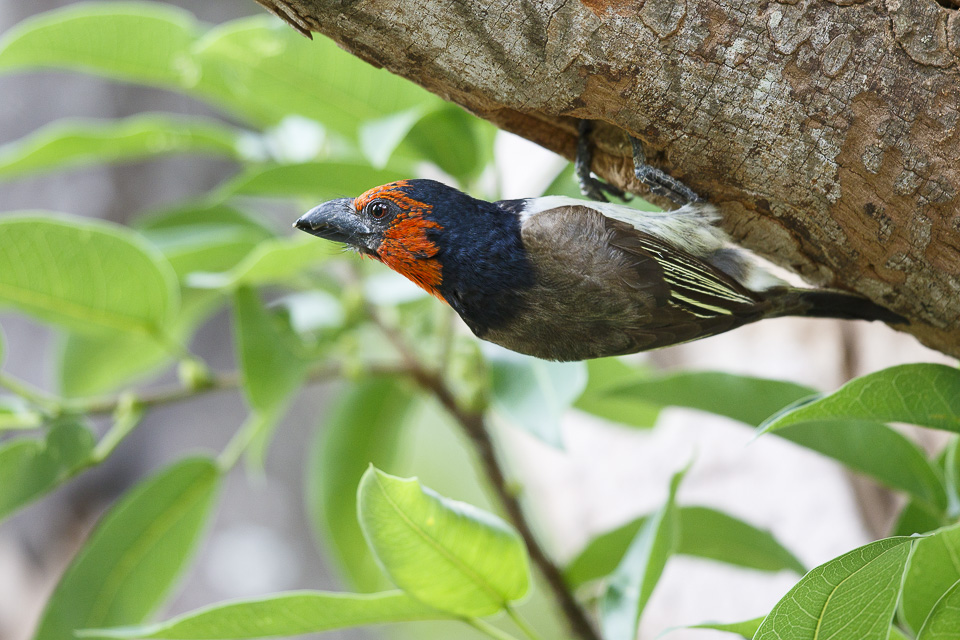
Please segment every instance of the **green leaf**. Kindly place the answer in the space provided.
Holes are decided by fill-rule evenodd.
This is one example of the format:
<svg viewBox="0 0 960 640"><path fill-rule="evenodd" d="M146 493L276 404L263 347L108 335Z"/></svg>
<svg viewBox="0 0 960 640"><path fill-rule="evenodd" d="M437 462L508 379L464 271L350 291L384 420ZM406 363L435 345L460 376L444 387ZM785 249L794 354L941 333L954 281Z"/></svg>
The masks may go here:
<svg viewBox="0 0 960 640"><path fill-rule="evenodd" d="M317 540L326 547L354 588L364 591L371 591L382 587L386 581L363 537L357 518L356 488L369 464L389 468L395 460L403 426L413 406L413 396L406 385L394 379L382 378L363 382L338 395L339 399L330 417L321 423L311 450L307 470L307 505Z"/></svg>
<svg viewBox="0 0 960 640"><path fill-rule="evenodd" d="M0 303L11 305L42 320L59 324L78 331L111 330L158 336L173 317L179 304L179 292L174 273L162 255L138 235L120 226L72 217L56 217L37 215L15 215L0 220Z"/></svg>
<svg viewBox="0 0 960 640"><path fill-rule="evenodd" d="M813 640L827 638L847 638L859 640L887 640L892 617L900 591L900 583L910 548L911 538L887 538L858 548L813 569L784 596L767 616L753 640L779 640L783 638L794 640Z"/></svg>
<svg viewBox="0 0 960 640"><path fill-rule="evenodd" d="M940 473L930 463L921 449L913 442L895 430L880 423L858 420L804 422L783 428L775 432L778 436L837 460L852 469L868 475L891 488L902 490L942 510L946 508L947 499Z"/></svg>
<svg viewBox="0 0 960 640"><path fill-rule="evenodd" d="M270 230L246 214L227 205L198 203L154 214L138 222L137 226L143 235L159 249L170 262L180 279L185 280L187 275L193 272L222 272L233 268L261 242L275 237Z"/></svg>
<svg viewBox="0 0 960 640"><path fill-rule="evenodd" d="M156 610L188 563L212 510L221 478L216 465L208 459L187 459L179 462L138 485L109 510L61 578L45 609L33 640L59 640L72 637L74 630L142 622Z"/></svg>
<svg viewBox="0 0 960 640"><path fill-rule="evenodd" d="M932 531L946 524L944 514L927 503L912 498L904 506L895 523L891 532L891 536L907 536Z"/></svg>
<svg viewBox="0 0 960 640"><path fill-rule="evenodd" d="M802 574L806 572L804 565L769 533L727 514L705 507L685 506L678 508L679 538L675 553L719 561L736 566L770 572L789 570ZM607 575L615 569L638 532L649 520L650 516L643 516L596 537L567 565L564 573L567 583L573 588Z"/></svg>
<svg viewBox="0 0 960 640"><path fill-rule="evenodd" d="M406 173L391 169L376 169L367 164L332 161L277 165L260 165L251 167L219 188L215 195L222 199L238 195L249 196L285 198L306 198L321 201L346 195L354 197L374 187L411 177Z"/></svg>
<svg viewBox="0 0 960 640"><path fill-rule="evenodd" d="M23 439L10 440L0 444L0 519L4 518L23 506L46 493L67 479L90 458L94 444L93 434L85 426L72 422L56 424L47 435L45 440Z"/></svg>
<svg viewBox="0 0 960 640"><path fill-rule="evenodd" d="M671 480L667 499L663 506L646 521L632 541L622 559L610 576L607 587L600 600L600 622L605 640L633 640L636 636L638 627L644 608L662 574L668 559L675 551L680 533L680 522L675 500L677 489L685 474L686 470L674 474Z"/></svg>
<svg viewBox="0 0 960 640"><path fill-rule="evenodd" d="M786 430L778 431L777 435L832 458L893 488L904 490L934 505L945 506L946 496L938 473L931 467L923 453L913 442L886 426L868 421L829 423L821 420ZM712 372L675 373L649 380L635 380L607 392L607 397L668 406L678 406L697 409L721 415L752 425L757 425L784 407L815 394L813 389L794 383Z"/></svg>
<svg viewBox="0 0 960 640"><path fill-rule="evenodd" d="M274 19L259 16L230 22L212 30L198 43L195 52L206 75L199 89L225 104L230 104L245 112L258 113L274 122L293 114L313 119L338 132L354 138L359 124L420 105L442 104L441 100L405 79L373 67L342 50L325 36L308 41Z"/></svg>
<svg viewBox="0 0 960 640"><path fill-rule="evenodd" d="M384 569L394 583L415 598L435 608L462 616L480 617L498 612L527 593L530 579L526 550L519 535L500 518L467 504L442 497L413 479L396 478L372 467L364 474L358 489L358 513L364 536Z"/></svg>
<svg viewBox="0 0 960 640"><path fill-rule="evenodd" d="M903 591L900 604L900 618L912 632L919 630L941 596L955 583L960 579L960 523L940 530L927 537L920 539L915 543L903 581Z"/></svg>
<svg viewBox="0 0 960 640"><path fill-rule="evenodd" d="M25 20L9 30L0 40L0 72L45 67L74 69L92 72L114 78L164 86L185 86L197 82L200 71L191 59L190 49L195 39L197 26L193 16L186 11L166 5L142 2L79 3Z"/></svg>
<svg viewBox="0 0 960 640"><path fill-rule="evenodd" d="M484 351L490 356L493 396L492 409L509 422L529 432L543 441L556 447L562 447L562 438L560 422L564 413L583 392L587 383L586 367L583 362L556 363L521 355L498 348Z"/></svg>
<svg viewBox="0 0 960 640"><path fill-rule="evenodd" d="M0 180L29 174L99 163L113 163L155 156L179 153L202 153L236 157L239 132L212 120L151 114L113 121L78 119L60 121L42 128L26 138L3 145L0 149Z"/></svg>
<svg viewBox="0 0 960 640"><path fill-rule="evenodd" d="M716 372L680 372L645 380L637 380L611 390L607 394L611 397L647 402L660 406L676 406L690 408L717 414L755 426L775 412L796 401L816 393L813 389L796 383Z"/></svg>
<svg viewBox="0 0 960 640"><path fill-rule="evenodd" d="M573 406L582 411L621 424L642 428L651 428L656 422L659 412L659 405L624 395L612 395L608 393L612 388L621 387L630 382L645 380L649 378L649 372L629 365L617 358L606 358L587 361L588 379L586 388Z"/></svg>
<svg viewBox="0 0 960 640"><path fill-rule="evenodd" d="M234 294L235 323L238 357L243 375L243 385L246 397L252 409L262 413L274 413L284 406L303 381L309 362L304 356L304 347L288 324L265 309L255 291L249 287L239 287Z"/></svg>
<svg viewBox="0 0 960 640"><path fill-rule="evenodd" d="M391 114L381 118L363 123L359 130L359 140L360 148L364 156L375 168L380 169L384 168L394 153L416 124L425 115L426 107L419 105L406 110Z"/></svg>
<svg viewBox="0 0 960 640"><path fill-rule="evenodd" d="M483 168L480 143L473 127L474 118L458 106L447 104L427 113L415 123L406 139L405 145L416 151L420 156L436 165L448 174L463 182L479 173Z"/></svg>
<svg viewBox="0 0 960 640"><path fill-rule="evenodd" d="M943 469L944 483L947 496L947 514L951 517L960 517L960 436L952 436L942 451L942 464L937 467Z"/></svg>
<svg viewBox="0 0 960 640"><path fill-rule="evenodd" d="M908 423L926 427L956 432L960 432L960 370L940 364L921 363L896 366L852 380L835 392L774 417L761 426L764 432L777 430L792 424L810 421L842 419Z"/></svg>
<svg viewBox="0 0 960 640"><path fill-rule="evenodd" d="M309 235L303 234L284 238L270 239L262 242L232 269L221 273L196 272L187 276L187 283L190 287L206 289L233 289L243 285L283 284L293 280L303 271L332 257L334 250L332 244L321 242Z"/></svg>
<svg viewBox="0 0 960 640"><path fill-rule="evenodd" d="M174 357L169 347L145 335L132 333L93 334L71 333L64 338L59 354L59 387L61 394L68 398L89 397L110 392L122 387L128 387L157 373L163 368L170 365ZM186 290L176 316L167 329L168 335L179 344L188 343L196 331L222 304L223 298L218 292Z"/></svg>
<svg viewBox="0 0 960 640"><path fill-rule="evenodd" d="M213 605L158 624L100 630L90 630L77 634L82 637L115 638L119 639L160 638L171 640L240 640L244 639L293 636L359 626L410 621L452 619L449 615L427 606L399 591L370 594L360 594L311 591L298 591Z"/></svg>
<svg viewBox="0 0 960 640"><path fill-rule="evenodd" d="M751 640L765 618L761 616L757 618L749 620L733 623L705 623L691 626L692 629L706 629L727 632L740 635L748 640Z"/></svg>
<svg viewBox="0 0 960 640"><path fill-rule="evenodd" d="M926 619L920 632L917 636L917 640L960 640L960 580L947 590L937 602Z"/></svg>

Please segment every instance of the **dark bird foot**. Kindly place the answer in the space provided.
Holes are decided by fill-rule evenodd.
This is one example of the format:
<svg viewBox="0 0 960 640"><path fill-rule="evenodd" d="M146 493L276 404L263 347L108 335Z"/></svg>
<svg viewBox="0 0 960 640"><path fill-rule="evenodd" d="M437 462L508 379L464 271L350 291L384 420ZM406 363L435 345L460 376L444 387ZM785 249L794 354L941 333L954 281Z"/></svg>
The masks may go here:
<svg viewBox="0 0 960 640"><path fill-rule="evenodd" d="M661 170L646 164L645 154L639 141L631 136L630 138L633 152L634 170L636 177L650 188L651 193L668 198L675 203L682 206L700 200L700 196L680 181L667 174Z"/></svg>
<svg viewBox="0 0 960 640"><path fill-rule="evenodd" d="M575 172L581 192L585 196L596 201L605 202L609 201L605 193L625 201L630 199L630 195L615 186L600 180L591 173L592 149L589 139L593 126L592 122L588 120L581 120L578 129L578 142L575 160Z"/></svg>

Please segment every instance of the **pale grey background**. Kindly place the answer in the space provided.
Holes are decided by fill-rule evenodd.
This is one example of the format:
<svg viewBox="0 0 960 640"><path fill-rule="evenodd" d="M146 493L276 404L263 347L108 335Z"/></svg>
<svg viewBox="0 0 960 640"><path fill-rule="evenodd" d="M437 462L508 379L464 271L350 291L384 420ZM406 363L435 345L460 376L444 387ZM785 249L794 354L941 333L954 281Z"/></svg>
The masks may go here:
<svg viewBox="0 0 960 640"><path fill-rule="evenodd" d="M726 421L690 412L670 411L656 430L644 433L614 427L581 415L570 415L566 425L567 452L558 452L513 430L502 433L506 447L537 508L537 516L557 553L567 558L591 535L653 508L662 499L668 476L694 457L696 462L681 492L681 502L718 505L758 525L769 527L808 564L818 564L880 534L892 511L889 496L851 479L831 462L772 437L750 443L751 432ZM0 640L29 638L44 601L63 568L102 509L137 478L192 449L219 450L246 415L239 395L225 393L154 411L108 462L0 526ZM313 426L323 412L330 389L312 388L297 400L268 459L266 479L252 482L236 471L226 488L215 527L167 613L175 613L230 597L295 588L338 588L312 543L301 504L303 456ZM821 321L777 320L650 356L661 365L728 370L797 380L830 391L849 375L914 360L950 361L881 326ZM0 184L0 211L47 209L124 222L143 210L208 190L235 170L222 160L179 157L117 167L83 169ZM0 77L0 143L14 140L49 122L65 116L113 117L157 110L209 115L205 105L169 92L122 85L78 74L45 72ZM713 619L731 621L763 614L796 579L791 575L767 576L686 559L672 561L648 608L642 634L651 639L664 627ZM49 331L8 313L0 316L8 341L7 370L39 385L50 386L49 365L56 347ZM516 139L503 136L498 145L506 197L524 197L557 166L555 158ZM222 313L197 338L193 347L217 369L232 368L229 317ZM261 11L251 0L178 2L212 23ZM73 3L60 0L0 1L0 32L32 13ZM708 632L677 632L670 638L721 638ZM281 209L273 212L278 229L296 211ZM360 631L323 636L329 638L367 637Z"/></svg>

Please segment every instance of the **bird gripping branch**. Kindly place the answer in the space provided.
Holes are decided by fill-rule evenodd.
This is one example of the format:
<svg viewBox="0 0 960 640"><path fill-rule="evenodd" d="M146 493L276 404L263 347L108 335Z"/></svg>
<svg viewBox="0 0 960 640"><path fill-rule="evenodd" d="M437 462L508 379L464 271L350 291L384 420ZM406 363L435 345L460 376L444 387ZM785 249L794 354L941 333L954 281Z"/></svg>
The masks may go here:
<svg viewBox="0 0 960 640"><path fill-rule="evenodd" d="M804 316L906 322L902 317L859 296L839 291L790 288L752 263L744 253L731 247L725 233L714 224L718 216L714 207L697 199L671 212L644 212L622 205L556 196L487 202L433 180L405 180L373 188L358 197L335 199L313 208L294 224L300 230L346 245L387 265L455 309L476 336L518 352L550 360L568 361L627 354L677 344L715 335L767 317Z"/></svg>

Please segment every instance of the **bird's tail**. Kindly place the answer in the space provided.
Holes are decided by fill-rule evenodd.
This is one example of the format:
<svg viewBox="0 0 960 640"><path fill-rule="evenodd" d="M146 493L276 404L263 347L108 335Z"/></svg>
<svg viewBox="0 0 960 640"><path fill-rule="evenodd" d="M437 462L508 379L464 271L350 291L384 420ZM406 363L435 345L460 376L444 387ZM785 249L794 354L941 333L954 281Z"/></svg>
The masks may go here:
<svg viewBox="0 0 960 640"><path fill-rule="evenodd" d="M881 321L891 324L910 324L906 318L863 297L841 291L808 289L776 288L764 292L775 306L776 311L771 315L780 316L798 316L876 321ZM779 290L779 295L770 296L770 294Z"/></svg>

